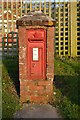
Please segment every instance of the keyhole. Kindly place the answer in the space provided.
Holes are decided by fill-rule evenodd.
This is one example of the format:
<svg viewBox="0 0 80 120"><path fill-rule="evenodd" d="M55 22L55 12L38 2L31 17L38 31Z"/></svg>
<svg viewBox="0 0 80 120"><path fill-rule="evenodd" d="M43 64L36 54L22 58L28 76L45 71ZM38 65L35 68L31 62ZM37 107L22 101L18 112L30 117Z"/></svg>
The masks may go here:
<svg viewBox="0 0 80 120"><path fill-rule="evenodd" d="M34 64L33 62L32 67L35 67L35 63Z"/></svg>

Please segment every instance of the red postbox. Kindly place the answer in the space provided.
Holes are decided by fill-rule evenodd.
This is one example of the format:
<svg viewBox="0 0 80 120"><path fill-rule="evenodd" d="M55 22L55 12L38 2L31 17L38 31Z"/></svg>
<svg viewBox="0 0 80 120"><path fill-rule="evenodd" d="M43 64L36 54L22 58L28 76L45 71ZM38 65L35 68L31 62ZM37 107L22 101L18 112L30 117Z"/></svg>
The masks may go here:
<svg viewBox="0 0 80 120"><path fill-rule="evenodd" d="M34 11L30 12L25 16L19 19L18 19L16 23L19 30L19 67L19 71L20 89L20 101L23 102L27 102L27 100L33 103L49 103L53 94L53 88L54 70L54 32L55 20L54 20L46 15L40 11Z"/></svg>
<svg viewBox="0 0 80 120"><path fill-rule="evenodd" d="M39 79L43 78L43 80L46 76L46 30L40 29L35 30L35 29L33 30L27 30L27 39L28 49L27 47L28 55L27 59L28 71L28 78L31 79Z"/></svg>

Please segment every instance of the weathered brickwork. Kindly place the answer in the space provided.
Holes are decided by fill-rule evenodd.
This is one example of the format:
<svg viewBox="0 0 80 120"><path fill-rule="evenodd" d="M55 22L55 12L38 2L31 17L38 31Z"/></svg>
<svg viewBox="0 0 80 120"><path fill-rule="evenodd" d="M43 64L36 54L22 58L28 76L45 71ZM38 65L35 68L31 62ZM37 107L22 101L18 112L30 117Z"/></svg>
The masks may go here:
<svg viewBox="0 0 80 120"><path fill-rule="evenodd" d="M49 80L53 80L54 76L54 27L48 27L47 30L47 74L46 72L47 76L48 81Z"/></svg>
<svg viewBox="0 0 80 120"><path fill-rule="evenodd" d="M51 18L50 18L41 12L39 11L35 11L35 14L34 12L30 12L27 16L23 17L18 20L17 21L17 26L19 29L19 71L20 89L20 100L23 104L23 102L42 103L46 103L50 102L53 96L53 89L54 71L54 32L55 20L54 20ZM39 80L38 78L33 79L31 76L31 78L28 76L35 74L30 70L35 68L33 67L35 66L31 67L32 63L32 61L35 61L32 58L33 55L31 51L33 51L32 47L33 48L35 48L35 46L36 42L35 42L32 44L30 40L29 36L32 35L32 39L35 38L36 34L28 33L29 32L27 31L32 29L36 29L35 31L40 29L40 31L46 31L41 34L43 39L42 40L41 42L37 42L38 48L38 49L42 51L42 52L37 53L39 54L38 57L42 55L42 59L39 58L38 60L40 60L37 62L39 63L41 68L39 69L43 71L40 72ZM37 37L39 38L40 36L37 32ZM29 44L34 45L34 47L28 46L31 45ZM32 60L30 63L29 64L29 60ZM40 77L43 73L44 76ZM44 51L45 53L45 54L43 53ZM32 57L31 58L31 59L28 58ZM41 60L43 61L39 62ZM38 72L35 70L34 70L34 71ZM30 57L29 55L30 53ZM36 64L37 66L37 63Z"/></svg>
<svg viewBox="0 0 80 120"><path fill-rule="evenodd" d="M27 56L28 58L27 53L27 42L26 29L32 29L30 28L34 29L34 27L32 26L28 27L28 26L24 27L19 27L19 72L20 88L20 100L21 102L25 102L29 101L33 103L46 103L50 102L51 98L53 95L53 87L54 71L54 38L53 40L54 36L54 27L48 27L40 26L42 27L35 26L35 28L39 28L39 29L41 28L46 29L47 36L45 37L47 38L46 43L46 61L47 59L46 64L46 79L44 80L45 79L33 80L28 80L27 77Z"/></svg>

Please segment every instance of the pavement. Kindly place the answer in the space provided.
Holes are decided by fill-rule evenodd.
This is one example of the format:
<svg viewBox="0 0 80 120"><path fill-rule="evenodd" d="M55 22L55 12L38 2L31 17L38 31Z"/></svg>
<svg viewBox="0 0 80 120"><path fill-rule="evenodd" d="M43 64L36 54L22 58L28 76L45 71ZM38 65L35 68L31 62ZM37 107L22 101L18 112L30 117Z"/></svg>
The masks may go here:
<svg viewBox="0 0 80 120"><path fill-rule="evenodd" d="M22 109L18 111L14 114L14 118L62 118L57 109L57 108L50 106L52 105L46 104L40 104L42 105L34 104L24 104Z"/></svg>

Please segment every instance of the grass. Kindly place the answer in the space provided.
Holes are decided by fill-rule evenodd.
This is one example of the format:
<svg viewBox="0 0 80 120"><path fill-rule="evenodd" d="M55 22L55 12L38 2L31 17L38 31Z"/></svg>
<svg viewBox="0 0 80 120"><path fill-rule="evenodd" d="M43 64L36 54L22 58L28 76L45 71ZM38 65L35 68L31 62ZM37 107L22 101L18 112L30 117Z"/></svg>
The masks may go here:
<svg viewBox="0 0 80 120"><path fill-rule="evenodd" d="M80 84L79 79L80 81L80 59L76 58L72 59L74 58L55 58L55 65L54 63L55 69L55 73L54 86L54 90L56 93L55 97L54 98L54 103L59 109L63 117L68 119L69 120L79 119L80 120L80 115L79 117L80 109L80 96L79 92Z"/></svg>
<svg viewBox="0 0 80 120"><path fill-rule="evenodd" d="M20 108L19 99L19 94L18 96L19 92L19 88L18 73L18 61L14 59L12 60L5 60L3 61L2 72L3 73L2 76L2 118L12 118L14 113L16 113L14 112Z"/></svg>
<svg viewBox="0 0 80 120"><path fill-rule="evenodd" d="M55 93L54 98L53 105L59 108L61 115L68 120L74 120L74 119L78 120L78 119L80 120L79 116L80 104L80 96L79 92L80 84L79 79L80 81L80 59L74 58L55 58L54 64L55 72L54 87L54 91L56 94ZM19 84L18 67L18 60L14 58L13 60L8 60L8 59L3 61L3 67L2 72L3 70L2 80L3 78L2 86L3 84L2 91L3 91L2 98L3 98L2 105L3 106L2 115L3 118L11 118L16 111L20 108L19 99Z"/></svg>

